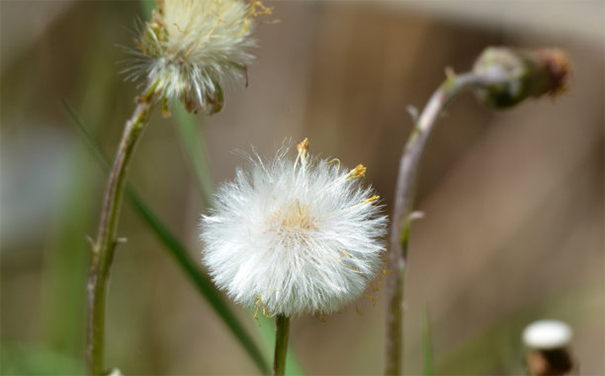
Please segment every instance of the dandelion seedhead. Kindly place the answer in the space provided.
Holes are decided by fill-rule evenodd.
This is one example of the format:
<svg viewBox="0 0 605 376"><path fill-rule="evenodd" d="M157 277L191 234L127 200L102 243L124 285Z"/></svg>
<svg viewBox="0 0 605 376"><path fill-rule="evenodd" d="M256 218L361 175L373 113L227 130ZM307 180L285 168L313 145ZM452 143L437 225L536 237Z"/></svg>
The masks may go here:
<svg viewBox="0 0 605 376"><path fill-rule="evenodd" d="M234 181L222 185L217 192L215 207L209 215L201 217L201 239L205 245L203 260L218 287L225 290L237 302L249 307L256 307L266 315L326 314L334 312L361 295L380 269L387 218L381 214L381 207L371 188L361 184L367 170L362 164L351 170L344 170L337 159L322 160L309 156L307 139L298 144L298 153L295 160L287 159L287 149L282 149L272 161L266 161L254 154L250 171L238 170Z"/></svg>
<svg viewBox="0 0 605 376"><path fill-rule="evenodd" d="M272 9L264 7L260 1L232 0L158 0L158 5L151 18L145 25L137 42L140 63L133 67L136 76L145 75L150 86L154 86L163 99L164 107L168 99L178 98L189 112L195 112L201 109L204 113L211 114L221 111L224 102L222 86L240 83L247 80L247 66L254 57L246 51L256 43L250 36L254 25L254 18L260 14L269 14Z"/></svg>

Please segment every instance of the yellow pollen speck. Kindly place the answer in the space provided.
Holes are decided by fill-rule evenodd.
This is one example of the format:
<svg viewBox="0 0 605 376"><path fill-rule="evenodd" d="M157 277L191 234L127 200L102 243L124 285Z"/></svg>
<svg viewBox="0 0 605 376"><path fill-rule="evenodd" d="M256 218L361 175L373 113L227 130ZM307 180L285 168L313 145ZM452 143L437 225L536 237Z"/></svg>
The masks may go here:
<svg viewBox="0 0 605 376"><path fill-rule="evenodd" d="M363 314L360 310L356 304L356 312L358 316L363 316Z"/></svg>
<svg viewBox="0 0 605 376"><path fill-rule="evenodd" d="M261 307L263 315L267 318L269 318L271 317L267 312L266 307L263 301L262 300L260 295L254 297L257 301L257 306L253 319L258 321L258 312Z"/></svg>
<svg viewBox="0 0 605 376"><path fill-rule="evenodd" d="M376 301L374 297L370 295L365 295L365 297L371 300L374 305L376 304Z"/></svg>
<svg viewBox="0 0 605 376"><path fill-rule="evenodd" d="M274 8L265 6L261 1L255 1L251 3L249 12L249 16L253 16L255 17L259 15L271 15L272 13Z"/></svg>
<svg viewBox="0 0 605 376"><path fill-rule="evenodd" d="M250 5L249 11L243 21L244 26L240 32L237 36L244 34L250 27L250 17L255 17L261 15L271 15L273 11L274 7L267 7L260 1L253 1Z"/></svg>
<svg viewBox="0 0 605 376"><path fill-rule="evenodd" d="M260 319L259 321L258 315L259 307L257 307L254 314L253 319L254 320L256 320L259 324L260 326Z"/></svg>

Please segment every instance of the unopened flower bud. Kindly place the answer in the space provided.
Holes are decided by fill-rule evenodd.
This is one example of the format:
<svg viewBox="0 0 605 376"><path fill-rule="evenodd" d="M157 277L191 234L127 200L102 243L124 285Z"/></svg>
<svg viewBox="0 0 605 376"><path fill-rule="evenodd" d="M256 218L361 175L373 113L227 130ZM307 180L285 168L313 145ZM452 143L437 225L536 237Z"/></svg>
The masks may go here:
<svg viewBox="0 0 605 376"><path fill-rule="evenodd" d="M567 56L563 51L556 49L518 50L501 47L488 47L479 57L474 65L473 72L480 75L504 75L507 79L505 83L491 84L476 91L479 98L487 106L495 108L509 108L528 98L549 95L554 96L565 90L570 68Z"/></svg>

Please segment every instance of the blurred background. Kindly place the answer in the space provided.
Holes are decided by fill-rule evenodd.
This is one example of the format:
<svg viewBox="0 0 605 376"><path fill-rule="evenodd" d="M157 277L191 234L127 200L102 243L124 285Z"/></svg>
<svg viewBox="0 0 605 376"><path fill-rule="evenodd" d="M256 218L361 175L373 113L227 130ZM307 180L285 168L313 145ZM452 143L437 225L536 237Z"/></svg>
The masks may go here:
<svg viewBox="0 0 605 376"><path fill-rule="evenodd" d="M421 108L444 77L445 67L465 72L485 46L502 45L527 48L548 46L566 49L574 65L568 92L559 97L528 101L509 111L492 111L481 106L469 93L456 99L432 136L420 168L416 208L426 214L412 228L406 289L405 364L407 374L422 374L422 323L429 308L436 370L445 375L521 374L522 368L521 329L536 318L565 319L575 330L573 345L581 375L605 375L604 149L604 3L600 1L430 1L426 2L324 1L269 2L279 23L258 25L256 61L249 69L249 87L228 93L224 111L213 117L196 116L198 141L205 145L214 185L233 177L235 167L245 161L232 150L256 148L261 155L272 156L286 137L311 139L311 152L339 158L346 167L362 162L368 167L368 178L391 208L399 156L412 124L406 105ZM110 156L114 154L125 120L130 116L138 87L120 75L128 56L119 46L132 46L136 20L146 19L143 4L135 1L60 1L0 1L1 60L0 209L1 302L0 371L4 374L83 374L86 284L89 255L86 235L94 237L107 178L60 100L68 102ZM106 365L118 367L127 375L158 374L259 374L231 333L181 271L152 232L126 200L118 233L129 240L117 249L108 299ZM135 155L129 178L147 203L199 260L198 220L204 209L175 117L164 120L156 110ZM380 285L374 303L365 297L323 322L310 316L292 320L291 346L306 374L382 374L385 291ZM250 311L232 306L270 360L272 341L264 341Z"/></svg>

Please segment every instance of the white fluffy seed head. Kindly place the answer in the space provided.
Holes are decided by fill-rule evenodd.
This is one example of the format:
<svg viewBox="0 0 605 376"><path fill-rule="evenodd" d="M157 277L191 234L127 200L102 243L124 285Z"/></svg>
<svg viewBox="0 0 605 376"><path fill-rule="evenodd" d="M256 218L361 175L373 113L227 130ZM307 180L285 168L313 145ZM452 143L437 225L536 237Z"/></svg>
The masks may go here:
<svg viewBox="0 0 605 376"><path fill-rule="evenodd" d="M220 111L223 105L223 95L222 86L246 81L247 67L254 57L246 51L256 43L250 37L254 24L254 19L257 15L270 13L271 9L264 7L260 1L249 2L245 0L158 0L158 7L154 12L152 18L146 24L138 42L142 60L134 69L137 75L146 74L150 86L154 84L164 99L179 98L190 112L200 109L210 114Z"/></svg>
<svg viewBox="0 0 605 376"><path fill-rule="evenodd" d="M343 169L338 160L318 160L307 155L308 142L304 140L299 146L298 156L294 161L287 158L287 150L280 151L273 161L264 161L255 154L250 171L238 170L234 181L222 185L218 190L214 209L206 216L202 216L201 239L204 244L203 262L208 268L216 285L237 302L249 307L258 307L267 315L329 314L338 310L361 294L380 269L387 218L381 214L381 208L371 188L363 186L360 181L364 176L366 168L361 165L352 170Z"/></svg>

